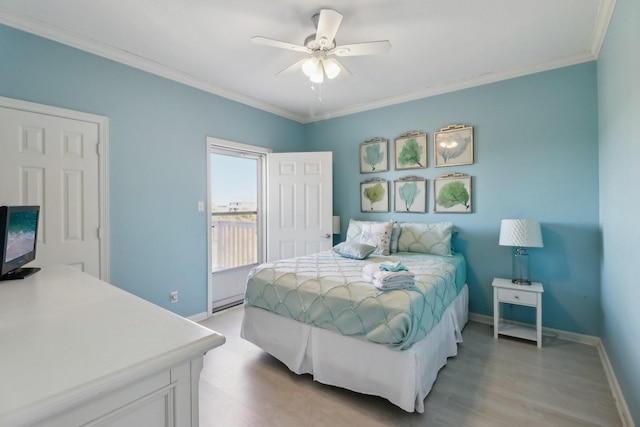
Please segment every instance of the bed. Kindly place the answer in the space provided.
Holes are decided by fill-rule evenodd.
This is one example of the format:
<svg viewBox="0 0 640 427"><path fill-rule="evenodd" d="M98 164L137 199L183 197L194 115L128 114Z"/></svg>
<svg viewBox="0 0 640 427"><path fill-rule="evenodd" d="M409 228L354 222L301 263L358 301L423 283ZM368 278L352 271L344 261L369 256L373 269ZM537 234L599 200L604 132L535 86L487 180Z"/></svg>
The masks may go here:
<svg viewBox="0 0 640 427"><path fill-rule="evenodd" d="M309 373L318 382L384 398L408 412L424 412L424 400L448 358L456 355L462 329L467 322L468 290L466 283L466 263L464 257L451 251L452 225L438 222L435 235L433 225L426 225L430 232L424 233L425 224L410 224L399 228L398 244L395 252L391 240L393 224L351 220L345 243L375 247L375 252L359 260L334 250L260 265L251 271L247 280L241 336L276 357L293 372L299 374ZM380 290L363 278L362 270L366 264L399 261L415 275L415 285L404 289ZM442 246L440 250L433 245L433 240Z"/></svg>

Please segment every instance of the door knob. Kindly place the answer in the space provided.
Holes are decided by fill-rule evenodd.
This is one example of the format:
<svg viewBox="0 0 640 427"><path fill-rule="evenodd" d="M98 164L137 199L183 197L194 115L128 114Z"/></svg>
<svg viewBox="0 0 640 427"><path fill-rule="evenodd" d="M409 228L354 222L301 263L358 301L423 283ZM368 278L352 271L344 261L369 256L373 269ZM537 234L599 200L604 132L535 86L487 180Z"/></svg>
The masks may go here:
<svg viewBox="0 0 640 427"><path fill-rule="evenodd" d="M328 239L332 236L328 233L324 234L326 235L320 236L323 238Z"/></svg>

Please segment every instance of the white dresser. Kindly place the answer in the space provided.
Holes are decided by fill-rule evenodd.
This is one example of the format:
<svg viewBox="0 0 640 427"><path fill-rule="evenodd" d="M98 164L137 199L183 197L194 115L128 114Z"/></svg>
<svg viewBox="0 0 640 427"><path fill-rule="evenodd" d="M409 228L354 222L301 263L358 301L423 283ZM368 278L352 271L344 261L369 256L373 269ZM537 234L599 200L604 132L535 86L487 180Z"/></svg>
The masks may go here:
<svg viewBox="0 0 640 427"><path fill-rule="evenodd" d="M112 426L197 426L199 378L205 352L225 343L223 336L100 280L67 266L44 267L40 272L22 280L0 282L0 426L72 426L89 425Z"/></svg>

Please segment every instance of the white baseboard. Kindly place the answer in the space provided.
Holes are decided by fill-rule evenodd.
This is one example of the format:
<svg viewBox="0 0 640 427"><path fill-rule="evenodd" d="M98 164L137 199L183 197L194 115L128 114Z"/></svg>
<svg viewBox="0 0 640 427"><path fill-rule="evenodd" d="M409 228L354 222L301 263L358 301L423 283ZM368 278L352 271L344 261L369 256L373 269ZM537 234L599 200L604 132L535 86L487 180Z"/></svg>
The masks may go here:
<svg viewBox="0 0 640 427"><path fill-rule="evenodd" d="M544 336L553 336L567 341L596 346L601 342L599 337L592 336L570 332L556 329L543 327L542 332ZM481 315L473 313L469 313L469 320L475 321L481 323L493 325L493 316ZM512 322L515 324L520 325L531 326L531 325L519 322Z"/></svg>
<svg viewBox="0 0 640 427"><path fill-rule="evenodd" d="M625 427L635 427L634 423L616 377L605 349L600 338L593 336L581 334L550 328L543 328L543 336L554 336L562 340L595 346L597 349L610 387L623 425ZM469 320L484 324L493 325L494 320L493 316L482 315L473 313L469 313ZM519 322L513 322L517 324L523 324Z"/></svg>
<svg viewBox="0 0 640 427"><path fill-rule="evenodd" d="M623 427L635 427L635 424L632 418L624 396L621 390L614 371L610 363L605 347L600 340L599 344L597 346L600 357L602 361L606 376L610 385L617 408L620 414Z"/></svg>

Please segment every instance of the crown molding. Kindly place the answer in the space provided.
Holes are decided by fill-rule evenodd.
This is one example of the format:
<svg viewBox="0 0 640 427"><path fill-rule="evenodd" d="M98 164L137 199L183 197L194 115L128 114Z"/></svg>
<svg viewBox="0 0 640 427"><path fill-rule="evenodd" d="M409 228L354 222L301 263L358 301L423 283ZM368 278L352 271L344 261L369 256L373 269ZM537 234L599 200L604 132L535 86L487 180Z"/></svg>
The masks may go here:
<svg viewBox="0 0 640 427"><path fill-rule="evenodd" d="M492 72L470 77L465 79L427 88L423 90L390 97L348 108L310 117L307 123L330 119L403 103L456 91L484 85L514 78L587 62L597 59L591 52L584 52L576 55L554 59L549 61L534 64L501 72Z"/></svg>
<svg viewBox="0 0 640 427"><path fill-rule="evenodd" d="M592 35L591 51L596 59L599 57L600 50L602 46L615 8L616 0L600 0L595 23Z"/></svg>

